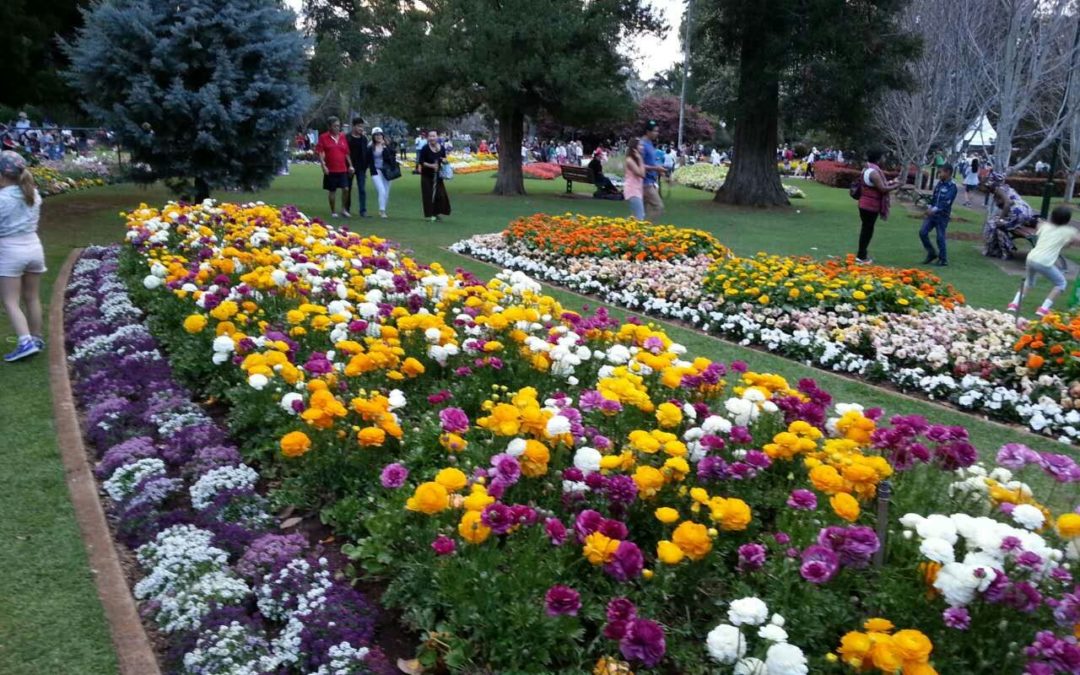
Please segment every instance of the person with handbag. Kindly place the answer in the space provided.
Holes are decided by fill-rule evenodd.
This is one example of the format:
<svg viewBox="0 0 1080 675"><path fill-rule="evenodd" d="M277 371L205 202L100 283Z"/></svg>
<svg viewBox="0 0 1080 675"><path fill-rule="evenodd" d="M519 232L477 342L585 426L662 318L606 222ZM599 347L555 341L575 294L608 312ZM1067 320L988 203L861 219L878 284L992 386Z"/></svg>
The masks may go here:
<svg viewBox="0 0 1080 675"><path fill-rule="evenodd" d="M393 145L386 142L383 131L379 126L372 129L372 141L369 154L371 158L370 171L377 194L380 217L387 218L387 210L391 181L401 177L401 171Z"/></svg>
<svg viewBox="0 0 1080 675"><path fill-rule="evenodd" d="M436 130L429 130L427 136L427 144L420 150L419 157L421 172L421 196L423 205L424 217L432 221L441 221L441 215L449 215L451 210L442 169L448 165L446 157L446 150L440 144Z"/></svg>

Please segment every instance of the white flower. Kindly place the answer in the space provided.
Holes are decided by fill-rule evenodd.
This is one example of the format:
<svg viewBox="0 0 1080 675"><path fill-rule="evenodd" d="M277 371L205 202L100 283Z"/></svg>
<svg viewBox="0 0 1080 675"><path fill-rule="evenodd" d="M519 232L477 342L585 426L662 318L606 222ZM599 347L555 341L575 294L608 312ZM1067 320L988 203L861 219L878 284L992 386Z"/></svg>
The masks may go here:
<svg viewBox="0 0 1080 675"><path fill-rule="evenodd" d="M765 662L753 657L749 657L740 660L736 663L733 671L733 675L767 675L766 666Z"/></svg>
<svg viewBox="0 0 1080 675"><path fill-rule="evenodd" d="M303 401L303 397L301 394L294 392L289 392L283 396L279 404L282 409L291 414L297 414L293 406L295 401Z"/></svg>
<svg viewBox="0 0 1080 675"><path fill-rule="evenodd" d="M984 590L994 576L992 570L977 567L958 562L951 562L945 564L939 571L933 585L938 590L942 593L947 603L952 606L965 606L973 600L977 591ZM976 571L982 569L982 578L976 575Z"/></svg>
<svg viewBox="0 0 1080 675"><path fill-rule="evenodd" d="M214 352L227 354L232 352L235 348L233 340L229 335L220 335L213 340L212 347Z"/></svg>
<svg viewBox="0 0 1080 675"><path fill-rule="evenodd" d="M581 447L576 452L574 458L574 466L587 475L600 470L601 454L597 449L589 447Z"/></svg>
<svg viewBox="0 0 1080 675"><path fill-rule="evenodd" d="M731 602L728 614L729 621L736 626L747 625L757 626L766 622L769 616L768 609L765 603L757 597L746 597Z"/></svg>
<svg viewBox="0 0 1080 675"><path fill-rule="evenodd" d="M151 274L146 276L143 281L143 284L145 288L152 290L159 288L163 283L161 278Z"/></svg>
<svg viewBox="0 0 1080 675"><path fill-rule="evenodd" d="M506 449L506 453L519 458L526 450L526 442L524 439L516 438L511 440Z"/></svg>
<svg viewBox="0 0 1080 675"><path fill-rule="evenodd" d="M788 637L787 633L783 628L772 623L769 623L762 627L758 631L758 636L771 642L786 642Z"/></svg>
<svg viewBox="0 0 1080 675"><path fill-rule="evenodd" d="M405 407L407 403L407 399L402 391L398 389L393 389L388 396L389 408L391 410L396 410Z"/></svg>
<svg viewBox="0 0 1080 675"><path fill-rule="evenodd" d="M548 420L546 427L546 434L550 437L555 437L570 433L571 429L571 423L569 419L561 415L556 415Z"/></svg>
<svg viewBox="0 0 1080 675"><path fill-rule="evenodd" d="M270 380L265 375L256 373L248 377L248 384L256 390L260 391L266 387Z"/></svg>
<svg viewBox="0 0 1080 675"><path fill-rule="evenodd" d="M806 675L809 671L806 658L801 649L797 646L786 643L776 643L769 647L766 657L766 669L767 675Z"/></svg>
<svg viewBox="0 0 1080 675"><path fill-rule="evenodd" d="M1021 504L1014 507L1011 515L1014 521L1026 528L1030 530L1036 530L1042 527L1045 521L1043 513L1037 508L1029 504Z"/></svg>
<svg viewBox="0 0 1080 675"><path fill-rule="evenodd" d="M941 538L929 538L922 541L920 545L920 553L925 557L933 561L943 564L955 561L955 555L953 545Z"/></svg>
<svg viewBox="0 0 1080 675"><path fill-rule="evenodd" d="M707 634L706 647L711 657L716 661L723 664L734 664L746 654L747 646L740 631L737 627L727 624L720 624Z"/></svg>

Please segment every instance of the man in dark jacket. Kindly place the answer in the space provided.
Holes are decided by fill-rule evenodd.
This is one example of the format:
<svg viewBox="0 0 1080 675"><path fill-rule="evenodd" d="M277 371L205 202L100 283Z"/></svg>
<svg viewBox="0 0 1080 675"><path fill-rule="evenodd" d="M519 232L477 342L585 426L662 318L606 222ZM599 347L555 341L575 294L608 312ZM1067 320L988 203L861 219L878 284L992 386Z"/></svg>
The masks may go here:
<svg viewBox="0 0 1080 675"><path fill-rule="evenodd" d="M369 140L364 131L365 119L356 116L352 121L352 128L350 133L347 137L354 175L357 185L356 189L358 205L357 213L361 217L367 217L366 208L366 182L372 160ZM351 205L351 179L350 186L344 191L343 200L345 208L343 215L349 218Z"/></svg>

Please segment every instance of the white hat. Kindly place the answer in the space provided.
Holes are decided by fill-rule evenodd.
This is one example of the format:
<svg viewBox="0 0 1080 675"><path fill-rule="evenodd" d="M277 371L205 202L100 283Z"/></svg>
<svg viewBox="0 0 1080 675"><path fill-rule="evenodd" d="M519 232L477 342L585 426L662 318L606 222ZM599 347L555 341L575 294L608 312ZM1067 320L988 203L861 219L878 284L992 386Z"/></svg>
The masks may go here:
<svg viewBox="0 0 1080 675"><path fill-rule="evenodd" d="M383 131L381 127L376 126L372 129L371 133L373 136L377 134L383 134Z"/></svg>

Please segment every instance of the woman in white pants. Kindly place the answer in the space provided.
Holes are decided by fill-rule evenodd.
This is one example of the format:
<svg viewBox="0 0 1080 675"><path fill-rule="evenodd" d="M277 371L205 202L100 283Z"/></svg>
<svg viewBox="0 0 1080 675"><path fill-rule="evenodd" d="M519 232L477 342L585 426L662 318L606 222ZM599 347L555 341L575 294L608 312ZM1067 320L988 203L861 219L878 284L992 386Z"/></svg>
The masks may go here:
<svg viewBox="0 0 1080 675"><path fill-rule="evenodd" d="M372 158L371 171L373 181L377 194L379 212L381 218L387 218L387 209L391 183L392 179L400 175L400 171L397 167L396 153L392 147L386 143L383 131L380 127L375 127L372 132L371 154Z"/></svg>

